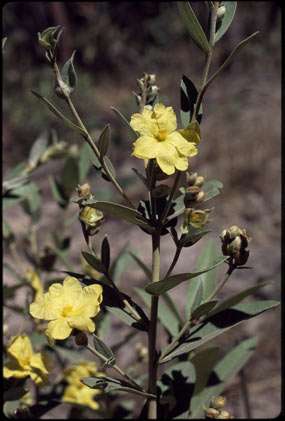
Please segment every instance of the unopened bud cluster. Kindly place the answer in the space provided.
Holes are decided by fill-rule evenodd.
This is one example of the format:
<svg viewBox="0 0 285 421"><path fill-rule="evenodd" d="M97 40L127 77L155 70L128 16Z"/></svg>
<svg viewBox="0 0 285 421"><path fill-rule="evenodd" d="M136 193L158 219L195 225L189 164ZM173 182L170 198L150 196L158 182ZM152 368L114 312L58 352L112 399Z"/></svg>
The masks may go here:
<svg viewBox="0 0 285 421"><path fill-rule="evenodd" d="M208 419L233 419L233 418L228 411L220 409L225 406L226 402L226 398L222 396L217 396L212 399L209 408L204 408L205 418Z"/></svg>
<svg viewBox="0 0 285 421"><path fill-rule="evenodd" d="M247 248L251 239L246 235L246 231L239 228L238 226L234 225L227 230L223 230L220 237L222 242L222 251L224 255L229 256L233 259L233 263L239 266L243 265L247 262L249 255L249 251L245 249Z"/></svg>
<svg viewBox="0 0 285 421"><path fill-rule="evenodd" d="M85 224L88 229L88 235L93 235L97 232L99 227L103 221L103 214L102 212L91 207L86 205L86 206L82 205L80 201L79 204L80 208L79 215L79 219ZM93 195L90 192L90 187L88 183L86 183L82 186L78 185L77 189L78 193L78 197L84 199L93 199Z"/></svg>
<svg viewBox="0 0 285 421"><path fill-rule="evenodd" d="M204 226L207 222L208 216L211 210L197 210L193 208L203 201L205 197L206 193L202 189L205 180L203 176L198 176L197 173L186 173L187 181L187 186L185 190L184 203L185 207L184 214L184 223L182 229L182 233L187 233L190 225L196 228L200 228Z"/></svg>
<svg viewBox="0 0 285 421"><path fill-rule="evenodd" d="M159 87L155 85L156 81L156 76L157 75L153 74L148 75L146 72L143 77L137 80L138 93L134 92L133 93L135 96L137 104L139 107L141 104L142 99L145 95L145 101L144 105L147 106L152 106L155 102L157 98Z"/></svg>

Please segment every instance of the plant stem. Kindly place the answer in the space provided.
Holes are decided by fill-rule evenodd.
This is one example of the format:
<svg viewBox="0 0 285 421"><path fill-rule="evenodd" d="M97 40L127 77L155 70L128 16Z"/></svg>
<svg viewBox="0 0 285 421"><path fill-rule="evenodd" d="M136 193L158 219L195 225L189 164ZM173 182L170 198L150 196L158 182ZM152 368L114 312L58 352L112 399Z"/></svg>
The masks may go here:
<svg viewBox="0 0 285 421"><path fill-rule="evenodd" d="M157 369L158 366L156 346L157 326L158 304L159 296L152 296L151 303L151 314L149 334L148 353L148 373L149 377L148 382L148 393L156 395ZM160 266L160 242L161 228L157 228L155 232L152 235L153 262L152 263L152 282L159 282ZM157 419L157 403L156 398L148 398L148 419Z"/></svg>
<svg viewBox="0 0 285 421"><path fill-rule="evenodd" d="M114 369L128 381L136 388L138 388L143 391L145 390L127 375L117 364L110 365L110 367ZM108 360L108 358L103 355L94 348L88 344L86 347L87 349L102 360L106 363Z"/></svg>
<svg viewBox="0 0 285 421"><path fill-rule="evenodd" d="M106 174L112 183L119 193L128 204L131 208L136 209L136 208L127 196L123 190L106 165L105 162L92 138L81 119L72 102L69 95L65 95L63 91L63 94L66 101L71 111L79 126L85 133L84 138L87 142L95 154L103 168ZM58 82L62 80L61 75L56 62L53 62L53 70L56 75ZM60 82L59 85L60 87Z"/></svg>
<svg viewBox="0 0 285 421"><path fill-rule="evenodd" d="M172 262L166 274L163 279L165 279L170 275L174 268L179 258L180 254L182 250L182 246L178 246L176 249L176 251Z"/></svg>
<svg viewBox="0 0 285 421"><path fill-rule="evenodd" d="M176 190L177 186L178 185L181 173L180 171L177 171L175 179L173 184L172 187L168 200L161 218L162 223L164 223L166 218L167 218L170 207L172 203L172 200Z"/></svg>
<svg viewBox="0 0 285 421"><path fill-rule="evenodd" d="M209 42L210 50L206 57L202 80L199 90L193 114L191 119L191 123L192 122L198 119L197 118L204 94L206 90L206 84L208 76L211 61L215 42L216 23L217 19L217 11L219 6L219 2L213 2L211 14L210 29Z"/></svg>
<svg viewBox="0 0 285 421"><path fill-rule="evenodd" d="M190 318L186 322L178 334L172 341L167 348L160 356L158 361L158 365L163 359L170 351L183 335L186 332L194 325L193 321L190 316ZM224 285L229 278L233 271L236 267L236 265L231 262L228 270L226 274L222 280L210 295L204 302L207 302L212 300L217 294ZM202 322L207 316L207 314L206 314L200 318L200 322Z"/></svg>

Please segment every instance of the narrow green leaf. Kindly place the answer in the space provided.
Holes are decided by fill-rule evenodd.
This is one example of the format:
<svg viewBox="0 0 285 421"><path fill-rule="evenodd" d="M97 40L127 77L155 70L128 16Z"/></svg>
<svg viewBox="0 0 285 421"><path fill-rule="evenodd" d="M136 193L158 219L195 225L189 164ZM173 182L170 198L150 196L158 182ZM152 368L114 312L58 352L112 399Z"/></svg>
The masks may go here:
<svg viewBox="0 0 285 421"><path fill-rule="evenodd" d="M114 178L116 178L116 175L115 170L112 164L112 163L108 157L108 156L105 155L103 158L104 162L110 173L113 177ZM110 181L109 176L104 172L106 171L102 170L102 174L103 178L107 181Z"/></svg>
<svg viewBox="0 0 285 421"><path fill-rule="evenodd" d="M33 182L29 182L16 188L9 191L9 195L8 197L4 197L2 203L3 206L3 210L7 209L7 208L16 204L26 199L31 198L38 192L38 188L37 184Z"/></svg>
<svg viewBox="0 0 285 421"><path fill-rule="evenodd" d="M107 154L110 142L110 126L111 125L107 124L100 135L98 142L98 148L100 152L101 157L103 157Z"/></svg>
<svg viewBox="0 0 285 421"><path fill-rule="evenodd" d="M181 121L184 128L188 126L191 121L198 95L198 92L193 82L184 75L182 75L180 87L180 104L181 112L180 110ZM202 113L202 104L198 113L197 118L198 123L201 123L203 111Z"/></svg>
<svg viewBox="0 0 285 421"><path fill-rule="evenodd" d="M188 297L187 295L186 306L186 316L188 320L191 314L191 309L193 309L198 306L201 302L203 297L203 285L199 277L197 277L192 279L190 285L189 283Z"/></svg>
<svg viewBox="0 0 285 421"><path fill-rule="evenodd" d="M82 251L82 254L85 259L90 266L96 270L101 273L106 273L106 268L102 261L97 258L92 254L88 252L84 251Z"/></svg>
<svg viewBox="0 0 285 421"><path fill-rule="evenodd" d="M113 107L111 107L111 108L120 119L126 126L128 128L131 135L134 141L135 140L139 137L139 136L135 130L133 129L128 121L123 115L120 111Z"/></svg>
<svg viewBox="0 0 285 421"><path fill-rule="evenodd" d="M87 137L87 133L82 129L78 126L73 123L67 118L46 98L39 94L33 91L31 91L34 95L44 103L55 115L66 123L71 129L75 131L81 135L85 138Z"/></svg>
<svg viewBox="0 0 285 421"><path fill-rule="evenodd" d="M236 1L225 1L220 3L220 6L225 6L226 10L224 15L220 21L221 23L218 21L216 29L215 42L216 42L223 36L230 26L233 20L236 11L237 3Z"/></svg>
<svg viewBox="0 0 285 421"><path fill-rule="evenodd" d="M101 247L101 260L103 265L106 269L108 271L110 264L110 247L107 236L105 236L102 242Z"/></svg>
<svg viewBox="0 0 285 421"><path fill-rule="evenodd" d="M196 379L194 391L193 396L197 395L202 392L207 383L212 370L217 360L220 351L219 347L213 347L202 350L191 358L191 363L194 365L196 373Z"/></svg>
<svg viewBox="0 0 285 421"><path fill-rule="evenodd" d="M149 294L156 295L160 295L165 292L175 287L181 283L189 280L199 275L211 270L220 264L224 262L227 258L227 256L222 256L217 258L214 264L210 267L199 272L187 273L180 274L171 276L161 281L153 283L147 285L145 289Z"/></svg>
<svg viewBox="0 0 285 421"><path fill-rule="evenodd" d="M128 252L121 252L121 254L117 257L112 266L110 271L111 277L116 285L118 285L122 275L130 266L133 262L133 260Z"/></svg>
<svg viewBox="0 0 285 421"><path fill-rule="evenodd" d="M203 316L206 315L207 315L208 312L214 308L219 300L212 300L204 303L202 303L194 309L191 315L192 315L193 319L198 319Z"/></svg>
<svg viewBox="0 0 285 421"><path fill-rule="evenodd" d="M236 326L249 319L279 305L278 301L270 300L264 300L266 301L261 301L239 304L228 309L222 311L206 319L203 323L192 329L190 335L185 339L183 343L178 344L175 349L168 354L162 359L161 363L164 363L172 359L189 352L206 343L214 338L224 333L233 327Z"/></svg>
<svg viewBox="0 0 285 421"><path fill-rule="evenodd" d="M48 137L48 132L44 131L35 141L33 144L29 154L28 163L30 168L36 168L37 165L41 157L45 151L47 147L49 138Z"/></svg>
<svg viewBox="0 0 285 421"><path fill-rule="evenodd" d="M197 265L195 268L196 271L200 271L207 267L212 266L217 256L215 244L213 240L209 240L206 244L199 257ZM205 273L199 276L203 284L203 300L204 302L216 287L217 267L212 270Z"/></svg>
<svg viewBox="0 0 285 421"><path fill-rule="evenodd" d="M92 200L85 200L84 204L108 214L118 218L140 226L151 232L153 231L153 228L145 222L143 220L141 213L136 210L119 204L108 202Z"/></svg>
<svg viewBox="0 0 285 421"><path fill-rule="evenodd" d="M255 350L257 343L257 337L253 337L245 340L235 347L220 360L215 366L208 379L207 385L203 389L203 393L198 394L191 399L189 411L190 413L191 419L198 419L204 417L203 406L209 407L209 404L213 396L218 396L223 393L224 390L231 380L241 369L251 357Z"/></svg>
<svg viewBox="0 0 285 421"><path fill-rule="evenodd" d="M76 161L73 157L69 157L65 162L63 169L61 173L61 185L68 195L74 190L79 183L79 170L78 165Z"/></svg>
<svg viewBox="0 0 285 421"><path fill-rule="evenodd" d="M136 256L134 252L129 252L129 254L135 261L143 271L145 274L148 280L151 281L152 279L152 272L138 256Z"/></svg>
<svg viewBox="0 0 285 421"><path fill-rule="evenodd" d="M109 346L100 338L93 333L92 335L93 337L94 348L100 353L105 356L108 360L108 365L112 365L116 364L116 361L115 356L113 352Z"/></svg>
<svg viewBox="0 0 285 421"><path fill-rule="evenodd" d="M180 322L167 307L160 302L159 301L158 312L158 318L162 324L170 334L174 338L178 333L180 329ZM134 289L139 296L150 309L151 303L151 296L148 294L143 290L139 288L134 288Z"/></svg>
<svg viewBox="0 0 285 421"><path fill-rule="evenodd" d="M180 246L184 247L188 247L193 245L203 237L211 231L208 229L209 223L207 222L205 226L201 228L196 228L192 226L189 229L187 234L183 234L177 243Z"/></svg>
<svg viewBox="0 0 285 421"><path fill-rule="evenodd" d="M79 181L82 182L86 176L89 170L91 162L90 163L89 153L90 149L91 149L87 142L84 142L81 148L80 148L78 160Z"/></svg>
<svg viewBox="0 0 285 421"><path fill-rule="evenodd" d="M75 90L77 83L77 77L74 66L73 62L75 53L77 51L73 51L73 52L69 60L68 59L64 65L63 65L61 74L63 82L68 86L70 94L72 94Z"/></svg>
<svg viewBox="0 0 285 421"><path fill-rule="evenodd" d="M204 32L189 2L183 2L177 2L179 12L182 19L191 37L198 47L200 47L207 55L210 51L210 47L208 41Z"/></svg>
<svg viewBox="0 0 285 421"><path fill-rule="evenodd" d="M136 388L130 383L120 379L113 378L106 376L98 377L100 376L93 376L91 377L86 377L79 379L83 384L93 389L103 389L105 393L111 393L109 392L119 391L133 394L146 397L156 397L155 395L147 393L138 388Z"/></svg>
<svg viewBox="0 0 285 421"><path fill-rule="evenodd" d="M247 44L251 39L259 33L258 31L257 31L239 43L234 49L222 65L209 79L205 85L204 89L205 91L208 87L214 80L226 67L233 59Z"/></svg>
<svg viewBox="0 0 285 421"><path fill-rule="evenodd" d="M55 200L59 205L64 207L67 206L68 202L67 198L61 185L54 177L55 176L51 175L49 176L49 180L51 188L52 193Z"/></svg>
<svg viewBox="0 0 285 421"><path fill-rule="evenodd" d="M227 299L209 313L209 317L212 316L217 313L228 308L230 308L237 304L245 298L250 295L255 293L257 290L266 285L271 283L267 281L246 289L234 295Z"/></svg>
<svg viewBox="0 0 285 421"><path fill-rule="evenodd" d="M205 191L206 195L203 200L204 202L220 194L220 189L224 188L223 187L223 185L220 181L216 180L209 180L205 182L202 187L202 190Z"/></svg>

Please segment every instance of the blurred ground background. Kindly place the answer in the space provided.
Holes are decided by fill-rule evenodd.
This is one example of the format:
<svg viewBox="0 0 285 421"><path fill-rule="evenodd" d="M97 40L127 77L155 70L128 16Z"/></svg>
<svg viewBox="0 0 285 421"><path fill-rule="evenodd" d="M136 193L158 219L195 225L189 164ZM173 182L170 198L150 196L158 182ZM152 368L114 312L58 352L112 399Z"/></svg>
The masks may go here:
<svg viewBox="0 0 285 421"><path fill-rule="evenodd" d="M3 36L8 38L3 59L3 173L27 158L32 142L46 129L56 129L59 139L78 144L82 141L30 94L32 89L51 99L62 109L63 105L53 92L53 75L37 42L37 33L50 26L64 26L58 60L63 64L76 49L75 64L78 77L78 87L73 99L84 122L96 138L106 124L111 123L112 145L110 156L120 178L126 182L128 195L138 201L146 195L143 187L132 178L132 167L142 168L141 161L130 157L131 141L126 130L109 107L116 107L128 118L137 110L134 97L131 92L136 90L136 80L146 72L156 74L160 101L167 105L172 105L179 117L181 75L185 75L199 87L204 56L190 39L179 16L176 4L172 2L38 2L24 3L10 2L3 7ZM255 32L259 33L212 84L203 101L204 114L201 126L202 136L198 156L190 160L190 169L210 179L218 179L224 183L223 193L211 202L215 209L212 215L212 232L208 236L220 247L219 233L234 224L246 229L251 238L249 263L252 271L238 271L222 292L221 298L262 281L273 280L271 284L260 290L255 298L280 300L281 264L281 11L276 2L239 2L233 23L226 35L217 43L211 67L210 74L220 66L238 42ZM275 418L281 411L281 364L280 309L274 309L221 337L219 344L229 350L236 342L252 335L259 335L259 346L244 370L247 381L252 418ZM135 248L146 263L151 264L150 237L132 226L108 218L98 238L108 234L113 257L128 241L128 249ZM51 231L60 225L47 178L48 173L56 174L61 169L56 161L38 169L31 177L39 183L44 199L42 224L38 232L38 240L42 243L49 240ZM226 393L229 409L236 418L246 418L238 376L231 383ZM194 248L184 250L176 272L193 269L203 246L207 240L203 239ZM4 215L18 234L19 247L23 246L22 232L27 220L17 205ZM73 238L71 253L75 267L80 271L79 255L84 243L79 224L69 228ZM129 284L143 286L145 282L142 272L133 265L121 282L123 290L130 295ZM100 194L110 198L113 189L96 178L96 186L92 172L87 176L93 192L100 190ZM164 236L162 247L163 269L172 258L173 249L172 241ZM186 286L180 285L171 296L183 307ZM9 334L15 334L18 328L16 316L10 315L8 319ZM127 365L132 353L132 348L118 356L122 366ZM109 344L116 343L121 335L121 325L117 323ZM204 4L198 2L193 6L203 24ZM70 207L70 212L78 212L75 205ZM4 247L4 257L12 260ZM14 282L5 274L4 282ZM60 417L51 411L49 417Z"/></svg>

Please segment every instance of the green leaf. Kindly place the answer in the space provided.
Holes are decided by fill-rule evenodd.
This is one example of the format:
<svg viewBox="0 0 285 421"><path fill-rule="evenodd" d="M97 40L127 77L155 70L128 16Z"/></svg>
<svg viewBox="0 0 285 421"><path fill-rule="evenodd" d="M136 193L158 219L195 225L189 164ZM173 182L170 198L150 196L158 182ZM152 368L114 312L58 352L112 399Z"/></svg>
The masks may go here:
<svg viewBox="0 0 285 421"><path fill-rule="evenodd" d="M215 43L223 36L230 26L233 20L236 11L237 3L236 1L225 1L220 3L220 6L225 6L226 10L224 15L220 21L221 23L218 22L216 28Z"/></svg>
<svg viewBox="0 0 285 421"><path fill-rule="evenodd" d="M183 2L177 2L179 12L182 19L191 37L198 47L202 49L206 55L210 52L210 47L208 41L204 32L189 2Z"/></svg>
<svg viewBox="0 0 285 421"><path fill-rule="evenodd" d="M85 200L84 204L108 214L113 216L127 221L134 224L142 227L151 232L153 231L153 228L144 221L141 213L136 210L119 204L108 202L92 200Z"/></svg>
<svg viewBox="0 0 285 421"><path fill-rule="evenodd" d="M54 344L52 348L55 352L59 354L61 358L66 359L73 364L78 364L80 361L85 360L85 359L81 352L78 352L78 349L75 350L62 347Z"/></svg>
<svg viewBox="0 0 285 421"><path fill-rule="evenodd" d="M209 240L206 244L201 253L199 257L197 265L194 269L198 272L202 271L205 268L213 265L214 262L217 257L215 244L213 240ZM216 286L217 271L217 267L212 270L205 273L199 276L203 284L203 302L207 299L214 290Z"/></svg>
<svg viewBox="0 0 285 421"><path fill-rule="evenodd" d="M54 177L55 176L51 175L49 177L50 187L51 185L51 191L55 200L60 206L65 207L67 206L68 202L68 201L62 186Z"/></svg>
<svg viewBox="0 0 285 421"><path fill-rule="evenodd" d="M200 278L198 277L192 279L190 284L189 285L189 289L188 296L186 302L186 311L187 319L189 319L192 311L193 312L201 303L203 298L203 284Z"/></svg>
<svg viewBox="0 0 285 421"><path fill-rule="evenodd" d="M116 175L115 170L108 156L104 156L103 159L104 162L111 175L114 177L112 178L116 178ZM111 181L109 177L106 173L105 170L102 170L102 174L103 178L107 181Z"/></svg>
<svg viewBox="0 0 285 421"><path fill-rule="evenodd" d="M115 356L113 352L109 346L100 338L93 333L92 335L93 337L94 348L100 353L105 356L108 360L109 361L104 364L110 365L112 365L116 364L116 361Z"/></svg>
<svg viewBox="0 0 285 421"><path fill-rule="evenodd" d="M130 255L129 252L123 252L123 253L119 255L113 264L110 271L111 277L116 285L118 285L121 277L122 275L129 267L132 264L133 260Z"/></svg>
<svg viewBox="0 0 285 421"><path fill-rule="evenodd" d="M83 181L87 174L91 163L89 157L90 149L91 149L87 142L84 142L79 152L78 162L79 180L81 182Z"/></svg>
<svg viewBox="0 0 285 421"><path fill-rule="evenodd" d="M110 247L107 236L105 235L101 245L101 260L103 265L106 269L108 271L110 264Z"/></svg>
<svg viewBox="0 0 285 421"><path fill-rule="evenodd" d="M69 93L72 94L75 90L77 83L77 78L75 70L73 63L74 57L76 51L73 51L73 52L70 59L66 61L67 62L63 65L61 74L63 82L67 85L69 89Z"/></svg>
<svg viewBox="0 0 285 421"><path fill-rule="evenodd" d="M226 387L230 382L233 377L237 374L250 358L255 350L257 343L257 337L253 337L245 340L235 347L218 362L210 374L206 387L203 388L203 392L193 397L192 397L189 410L191 418L192 419L202 418L204 415L203 406L209 407L209 404L213 396L218 396L223 393Z"/></svg>
<svg viewBox="0 0 285 421"><path fill-rule="evenodd" d="M180 322L167 307L160 302L159 301L158 310L158 318L162 324L170 334L174 338L178 333L180 329ZM143 290L139 288L134 288L134 289L139 296L150 309L151 306L151 296L148 294Z"/></svg>
<svg viewBox="0 0 285 421"><path fill-rule="evenodd" d="M44 131L34 142L30 151L28 162L30 168L36 168L37 165L41 157L45 151L47 147L49 138L48 136L48 132Z"/></svg>
<svg viewBox="0 0 285 421"><path fill-rule="evenodd" d="M184 75L182 75L180 89L180 104L181 112L180 110L181 121L184 128L188 126L191 121L198 95L198 92L193 82ZM201 106L197 116L197 121L201 124L202 116L202 106Z"/></svg>
<svg viewBox="0 0 285 421"><path fill-rule="evenodd" d="M84 251L82 251L82 254L85 259L90 266L96 270L101 273L106 273L106 268L102 261L100 260L92 254L88 252Z"/></svg>
<svg viewBox="0 0 285 421"><path fill-rule="evenodd" d="M261 301L239 304L228 309L222 311L208 318L196 327L192 329L188 337L185 338L183 343L178 344L174 349L161 360L162 364L172 359L189 352L206 343L216 337L224 333L233 327L236 326L249 319L279 305L278 301L270 300L264 300L266 301Z"/></svg>
<svg viewBox="0 0 285 421"><path fill-rule="evenodd" d="M87 138L88 135L85 130L82 129L78 126L73 123L66 117L46 98L39 94L33 91L31 91L34 95L44 103L55 115L66 123L71 129L75 131L81 135L85 138Z"/></svg>
<svg viewBox="0 0 285 421"><path fill-rule="evenodd" d="M34 194L38 193L38 188L37 184L33 182L30 182L26 184L9 191L9 195L8 197L4 197L2 202L3 204L3 210L20 202L25 199L32 198Z"/></svg>
<svg viewBox="0 0 285 421"><path fill-rule="evenodd" d="M79 182L79 170L78 165L76 161L73 157L69 157L66 161L64 165L63 169L61 173L61 185L66 192L68 196L75 189Z"/></svg>
<svg viewBox="0 0 285 421"><path fill-rule="evenodd" d="M226 67L233 59L247 44L251 39L259 33L259 31L257 31L239 43L234 49L222 65L209 79L205 85L204 88L205 91L208 87L214 80Z"/></svg>
<svg viewBox="0 0 285 421"><path fill-rule="evenodd" d="M160 295L165 292L175 287L181 283L189 280L199 275L211 270L220 264L224 262L227 258L227 256L216 257L216 260L212 266L199 272L187 273L180 274L171 276L163 280L153 283L147 285L145 289L149 294L156 295Z"/></svg>
<svg viewBox="0 0 285 421"><path fill-rule="evenodd" d="M206 194L203 200L204 201L206 201L220 194L220 189L224 188L223 187L223 185L220 181L216 180L210 180L208 181L207 181L203 184L202 189Z"/></svg>
<svg viewBox="0 0 285 421"><path fill-rule="evenodd" d="M2 53L4 53L6 41L7 41L7 37L3 37L2 40Z"/></svg>
<svg viewBox="0 0 285 421"><path fill-rule="evenodd" d="M138 256L136 256L134 252L129 252L129 254L135 261L138 265L143 271L149 281L153 280L152 279L152 272Z"/></svg>
<svg viewBox="0 0 285 421"><path fill-rule="evenodd" d="M220 351L219 347L213 347L202 350L191 358L191 363L194 365L196 374L196 379L194 391L193 396L197 395L202 392L207 383L212 370L217 360Z"/></svg>
<svg viewBox="0 0 285 421"><path fill-rule="evenodd" d="M255 293L257 290L266 285L271 283L267 281L246 289L234 295L227 299L209 313L209 317L221 311L234 306L235 305L236 305L245 298L250 295Z"/></svg>
<svg viewBox="0 0 285 421"><path fill-rule="evenodd" d="M193 319L198 319L203 316L210 312L216 305L219 300L213 300L202 303L193 310L191 315Z"/></svg>
<svg viewBox="0 0 285 421"><path fill-rule="evenodd" d="M204 227L198 228L192 227L191 225L186 234L182 234L181 238L177 241L177 245L181 246L182 247L188 247L193 245L208 233L211 231L207 228L209 227L209 223L207 222Z"/></svg>
<svg viewBox="0 0 285 421"><path fill-rule="evenodd" d="M113 107L111 107L111 108L120 119L126 126L128 128L131 135L134 141L135 140L139 137L139 136L135 130L133 129L128 121L123 115L120 111Z"/></svg>
<svg viewBox="0 0 285 421"><path fill-rule="evenodd" d="M148 397L156 397L155 395L147 393L138 388L136 388L130 383L120 379L113 378L106 376L98 377L100 376L93 376L91 377L86 377L79 379L83 384L93 389L103 389L105 393L108 393L118 391L136 394L136 395Z"/></svg>
<svg viewBox="0 0 285 421"><path fill-rule="evenodd" d="M110 142L110 126L111 125L107 124L100 135L98 142L98 148L100 152L100 156L103 157L107 154Z"/></svg>

